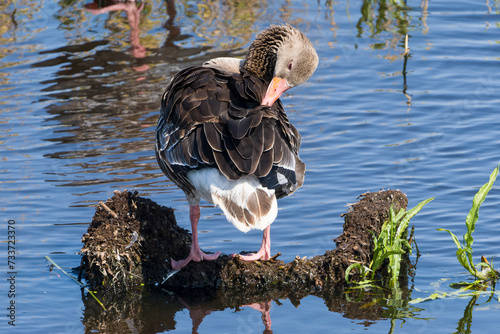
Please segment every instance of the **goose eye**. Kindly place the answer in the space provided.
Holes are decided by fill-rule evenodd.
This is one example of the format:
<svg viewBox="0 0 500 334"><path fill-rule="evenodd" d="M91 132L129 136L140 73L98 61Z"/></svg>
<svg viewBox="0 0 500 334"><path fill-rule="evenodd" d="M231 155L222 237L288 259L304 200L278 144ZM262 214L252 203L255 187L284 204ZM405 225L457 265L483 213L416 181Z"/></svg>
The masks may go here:
<svg viewBox="0 0 500 334"><path fill-rule="evenodd" d="M288 65L288 70L292 70L292 63L291 61Z"/></svg>

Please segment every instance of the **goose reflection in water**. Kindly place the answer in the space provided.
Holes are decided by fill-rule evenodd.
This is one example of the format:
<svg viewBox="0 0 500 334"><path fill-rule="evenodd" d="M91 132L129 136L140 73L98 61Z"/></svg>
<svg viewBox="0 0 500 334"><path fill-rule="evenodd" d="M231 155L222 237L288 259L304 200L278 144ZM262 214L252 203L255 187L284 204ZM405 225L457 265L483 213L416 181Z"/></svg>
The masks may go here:
<svg viewBox="0 0 500 334"><path fill-rule="evenodd" d="M122 10L126 12L128 22L130 26L130 38L132 55L136 58L144 58L146 55L146 48L140 44L139 33L139 25L141 12L144 7L144 2L126 1L127 2L110 1L94 0L94 3L89 3L84 5L85 10L95 15L115 11L120 11ZM137 71L145 71L149 69L149 65L144 65L133 68Z"/></svg>
<svg viewBox="0 0 500 334"><path fill-rule="evenodd" d="M213 311L217 311L218 309L207 307L201 304L194 306L190 305L183 299L180 296L178 299L181 304L189 310L189 314L192 321L192 333L198 333L198 330L202 322L206 316L212 314ZM262 334L272 334L271 323L270 311L271 307L271 300L263 302L258 302L240 306L241 307L249 307L261 313L261 318L265 328ZM240 326L249 325L253 325L249 322L241 321L243 322L239 322Z"/></svg>

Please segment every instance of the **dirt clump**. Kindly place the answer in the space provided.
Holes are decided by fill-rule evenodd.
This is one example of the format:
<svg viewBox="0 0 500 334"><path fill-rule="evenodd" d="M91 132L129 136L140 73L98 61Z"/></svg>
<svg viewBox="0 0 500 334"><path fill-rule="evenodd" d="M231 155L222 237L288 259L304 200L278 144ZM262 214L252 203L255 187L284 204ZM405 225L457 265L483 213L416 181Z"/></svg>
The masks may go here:
<svg viewBox="0 0 500 334"><path fill-rule="evenodd" d="M345 220L343 233L335 239L336 248L309 259L298 256L288 264L279 260L246 262L223 254L216 261L192 263L165 280L168 274L172 272L168 260L184 258L189 254L191 236L188 231L179 227L176 223L172 209L165 207L126 191L118 192L103 205L99 205L87 232L83 237L82 260L87 279L92 288L99 288L116 292L129 291L135 287L152 284L173 292L182 292L208 289L213 293L236 304L244 302L246 297L258 295L274 298L295 298L299 299L308 294L319 294L332 288L345 285L344 275L346 268L353 263L358 262L368 266L373 248L373 233L378 234L383 223L388 217L389 209L392 204L396 211L407 206L407 197L396 189L362 194L359 202L351 206L348 212L343 215Z"/></svg>
<svg viewBox="0 0 500 334"><path fill-rule="evenodd" d="M154 284L162 281L169 270L166 260L172 258L180 258L189 252L190 244L190 235L188 231L178 226L172 209L159 205L148 199L137 196L137 192L133 193L126 191L120 192L116 190L114 196L105 203L100 203L89 227L87 233L83 235L82 241L84 245L81 250L83 267L91 289L102 288L116 292L123 292L147 284Z"/></svg>

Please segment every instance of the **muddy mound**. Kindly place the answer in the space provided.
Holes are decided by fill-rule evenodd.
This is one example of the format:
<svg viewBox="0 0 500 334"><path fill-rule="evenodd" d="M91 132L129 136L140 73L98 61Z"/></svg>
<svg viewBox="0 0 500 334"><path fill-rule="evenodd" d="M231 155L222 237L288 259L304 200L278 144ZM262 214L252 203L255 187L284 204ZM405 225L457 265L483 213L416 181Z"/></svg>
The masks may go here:
<svg viewBox="0 0 500 334"><path fill-rule="evenodd" d="M393 205L396 211L407 206L407 197L399 191L390 190L363 194L359 202L351 206L348 212L344 214L344 233L335 239L336 248L321 255L308 259L297 256L294 261L287 263L279 260L246 262L226 255L220 256L216 261L192 263L174 274L169 265L170 258L185 258L189 253L191 234L177 225L172 209L165 207L126 191L116 192L112 198L98 206L92 222L82 240L83 268L90 286L118 293L146 285L160 286L165 289L179 292L196 289L208 289L221 295L229 294L236 304L247 295L292 293L302 295L344 284L345 269L352 263L357 262L368 265L370 261L373 247L373 233L378 234L383 223L387 219L390 206Z"/></svg>
<svg viewBox="0 0 500 334"><path fill-rule="evenodd" d="M191 239L188 231L178 226L172 209L157 204L151 200L140 197L135 193L125 191L121 192L116 191L113 197L106 202L99 205L86 234L81 238L84 245L81 250L83 257L83 268L91 288L103 287L117 292L148 284L154 284L162 281L170 269L167 265L167 259L185 257L189 252Z"/></svg>

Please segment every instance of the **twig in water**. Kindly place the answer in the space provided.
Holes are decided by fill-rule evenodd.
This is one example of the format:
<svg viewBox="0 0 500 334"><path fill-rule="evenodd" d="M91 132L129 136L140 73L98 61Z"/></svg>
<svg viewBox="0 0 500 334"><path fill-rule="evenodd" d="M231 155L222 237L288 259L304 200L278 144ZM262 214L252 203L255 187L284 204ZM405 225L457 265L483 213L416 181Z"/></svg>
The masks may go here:
<svg viewBox="0 0 500 334"><path fill-rule="evenodd" d="M407 56L409 54L410 50L409 46L408 45L409 38L407 33L405 36L405 46L404 55Z"/></svg>
<svg viewBox="0 0 500 334"><path fill-rule="evenodd" d="M68 273L54 262L50 257L46 256L44 257L50 262L57 268L63 272L63 273L69 277L81 287L79 288L82 288L90 294L99 304L106 312L107 310L100 300L95 296L93 292L87 289L84 284L78 281L78 280Z"/></svg>
<svg viewBox="0 0 500 334"><path fill-rule="evenodd" d="M407 80L406 76L407 72L406 67L407 69L407 63L408 59L410 56L409 51L410 53L410 49L408 45L409 43L409 37L407 33L405 36L404 55L403 73L402 71L403 77L403 93L406 97L408 100L407 99L407 104L410 108L412 99L411 97L407 92L408 85L407 84Z"/></svg>

